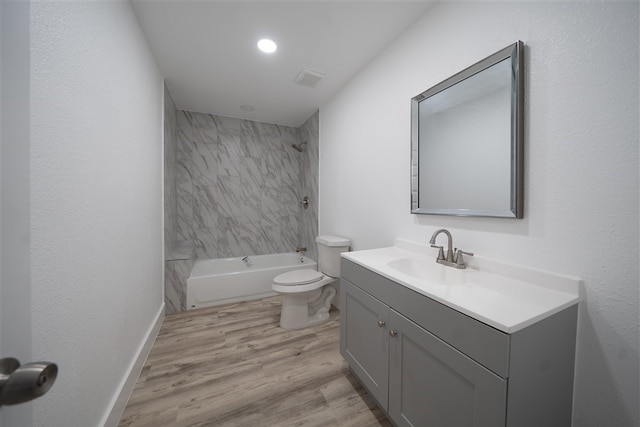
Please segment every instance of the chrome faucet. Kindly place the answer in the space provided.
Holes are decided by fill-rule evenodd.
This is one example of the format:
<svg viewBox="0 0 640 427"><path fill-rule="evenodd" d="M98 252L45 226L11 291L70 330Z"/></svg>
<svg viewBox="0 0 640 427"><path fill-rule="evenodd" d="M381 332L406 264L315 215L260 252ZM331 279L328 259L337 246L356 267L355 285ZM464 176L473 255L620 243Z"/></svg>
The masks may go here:
<svg viewBox="0 0 640 427"><path fill-rule="evenodd" d="M248 256L246 256L242 258L242 260L248 268L249 267L252 265L251 261Z"/></svg>
<svg viewBox="0 0 640 427"><path fill-rule="evenodd" d="M466 255L473 256L473 253L463 251L456 248L452 250L452 237L450 232L445 229L440 229L434 232L429 242L433 248L439 248L438 256L436 262L444 265L460 269L465 269L466 265L464 261L463 254ZM447 251L445 257L443 246L435 245L436 237L443 232L447 237Z"/></svg>

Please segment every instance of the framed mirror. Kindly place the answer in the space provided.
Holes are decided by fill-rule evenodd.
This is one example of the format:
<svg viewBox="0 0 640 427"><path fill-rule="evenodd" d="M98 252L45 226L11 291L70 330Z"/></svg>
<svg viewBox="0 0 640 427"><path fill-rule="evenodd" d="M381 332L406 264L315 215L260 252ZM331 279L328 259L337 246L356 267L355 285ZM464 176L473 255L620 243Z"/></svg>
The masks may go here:
<svg viewBox="0 0 640 427"><path fill-rule="evenodd" d="M412 98L411 107L411 213L426 214L523 218L523 43L518 41Z"/></svg>

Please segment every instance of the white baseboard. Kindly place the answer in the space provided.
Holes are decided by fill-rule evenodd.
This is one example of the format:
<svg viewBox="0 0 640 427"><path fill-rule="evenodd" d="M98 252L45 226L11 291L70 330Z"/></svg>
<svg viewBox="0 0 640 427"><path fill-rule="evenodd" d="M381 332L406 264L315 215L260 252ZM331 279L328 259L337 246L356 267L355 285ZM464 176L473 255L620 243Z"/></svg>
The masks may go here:
<svg viewBox="0 0 640 427"><path fill-rule="evenodd" d="M165 307L164 302L160 308L153 323L148 331L145 339L141 344L138 350L137 355L130 367L128 374L123 381L119 392L112 402L111 409L108 413L102 425L105 427L117 427L125 409L127 403L134 388L141 371L158 334L160 328L164 319Z"/></svg>

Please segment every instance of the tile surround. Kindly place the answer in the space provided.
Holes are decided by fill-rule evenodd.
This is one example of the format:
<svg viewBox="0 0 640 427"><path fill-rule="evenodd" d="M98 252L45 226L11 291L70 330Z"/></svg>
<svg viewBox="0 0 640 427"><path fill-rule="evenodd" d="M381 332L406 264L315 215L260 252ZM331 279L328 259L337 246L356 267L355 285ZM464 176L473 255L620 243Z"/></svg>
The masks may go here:
<svg viewBox="0 0 640 427"><path fill-rule="evenodd" d="M164 179L164 247L165 257L172 252L174 243L177 241L177 212L175 176L176 176L176 146L177 132L176 109L172 98L165 85L164 92Z"/></svg>
<svg viewBox="0 0 640 427"><path fill-rule="evenodd" d="M318 234L318 187L319 165L319 111L318 111L299 128L300 136L302 141L307 141L307 145L300 158L300 180L302 189L301 194L310 198L310 204L308 209L302 209L300 214L299 235L300 246L306 247L308 255L315 260L318 260L315 239Z"/></svg>
<svg viewBox="0 0 640 427"><path fill-rule="evenodd" d="M283 126L190 112L177 111L176 178L177 208L177 234L179 239L192 240L198 258L234 257L292 251L301 244L301 227L311 222L301 211L300 202L306 181L314 181L305 177L310 173L305 153L299 153L290 146L301 142L301 132L310 133L318 126L308 125L300 129Z"/></svg>
<svg viewBox="0 0 640 427"><path fill-rule="evenodd" d="M193 248L197 259L245 256L294 251L298 247L306 247L308 256L317 260L315 240L318 230L318 112L298 128L177 110L169 93L165 88L165 252L167 259L165 266L165 301L168 312L180 311L185 309L186 279L191 266L186 258L169 260L180 242L180 249ZM290 145L308 141L305 149L301 154ZM305 195L310 198L309 209L302 209L300 202Z"/></svg>
<svg viewBox="0 0 640 427"><path fill-rule="evenodd" d="M184 241L182 242L177 242L172 253L165 259L165 310L166 314L184 311L186 310L186 281L189 276L195 260L195 252L191 241Z"/></svg>

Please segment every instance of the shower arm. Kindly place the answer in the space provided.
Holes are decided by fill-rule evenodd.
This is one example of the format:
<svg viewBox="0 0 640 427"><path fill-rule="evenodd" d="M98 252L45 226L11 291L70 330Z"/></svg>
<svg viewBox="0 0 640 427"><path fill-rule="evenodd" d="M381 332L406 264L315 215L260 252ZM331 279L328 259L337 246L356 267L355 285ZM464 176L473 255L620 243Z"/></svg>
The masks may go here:
<svg viewBox="0 0 640 427"><path fill-rule="evenodd" d="M299 152L303 152L303 151L308 143L308 141L304 141L299 144L292 144L292 147L298 151Z"/></svg>

